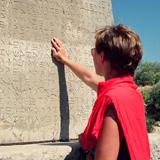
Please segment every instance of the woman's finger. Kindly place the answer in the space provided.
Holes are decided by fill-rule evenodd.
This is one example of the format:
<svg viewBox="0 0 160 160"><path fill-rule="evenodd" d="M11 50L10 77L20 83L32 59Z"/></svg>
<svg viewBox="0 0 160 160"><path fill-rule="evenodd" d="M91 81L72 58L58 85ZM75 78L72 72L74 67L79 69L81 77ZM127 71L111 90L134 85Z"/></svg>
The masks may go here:
<svg viewBox="0 0 160 160"><path fill-rule="evenodd" d="M50 49L52 50L53 56L57 59L55 60L60 61L60 58L55 48Z"/></svg>
<svg viewBox="0 0 160 160"><path fill-rule="evenodd" d="M56 56L57 52L56 52L55 48L53 48L51 49L54 56Z"/></svg>
<svg viewBox="0 0 160 160"><path fill-rule="evenodd" d="M57 38L52 39L55 41L58 47L60 47L61 43L60 42Z"/></svg>
<svg viewBox="0 0 160 160"><path fill-rule="evenodd" d="M58 43L53 40L51 40L51 41L53 45L56 49L57 50L59 50L59 46L56 44Z"/></svg>
<svg viewBox="0 0 160 160"><path fill-rule="evenodd" d="M55 38L54 39L59 46L59 47L63 45L59 39Z"/></svg>

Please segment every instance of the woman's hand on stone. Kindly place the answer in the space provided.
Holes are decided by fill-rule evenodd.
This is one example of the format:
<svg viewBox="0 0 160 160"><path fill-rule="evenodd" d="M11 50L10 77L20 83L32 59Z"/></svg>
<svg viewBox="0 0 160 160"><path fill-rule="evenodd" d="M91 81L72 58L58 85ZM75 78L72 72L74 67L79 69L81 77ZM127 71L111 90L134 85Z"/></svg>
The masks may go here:
<svg viewBox="0 0 160 160"><path fill-rule="evenodd" d="M53 48L51 49L54 57L56 58L56 60L62 63L64 63L64 60L67 58L65 48L64 46L59 39L55 38L52 40L51 41L53 45Z"/></svg>

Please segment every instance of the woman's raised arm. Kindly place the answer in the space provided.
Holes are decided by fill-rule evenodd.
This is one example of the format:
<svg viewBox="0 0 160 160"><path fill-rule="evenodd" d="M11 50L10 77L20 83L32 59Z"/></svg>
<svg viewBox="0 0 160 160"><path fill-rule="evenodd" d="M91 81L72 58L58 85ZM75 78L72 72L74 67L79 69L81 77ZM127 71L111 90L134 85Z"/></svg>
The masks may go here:
<svg viewBox="0 0 160 160"><path fill-rule="evenodd" d="M56 38L55 38L52 40L51 41L54 47L53 46L52 51L54 56L57 60L58 61L65 64L66 65L74 72L76 76L78 76L81 80L95 91L97 92L98 83L103 80L98 77L95 73L88 69L80 65L75 63L68 59L66 53L64 45Z"/></svg>

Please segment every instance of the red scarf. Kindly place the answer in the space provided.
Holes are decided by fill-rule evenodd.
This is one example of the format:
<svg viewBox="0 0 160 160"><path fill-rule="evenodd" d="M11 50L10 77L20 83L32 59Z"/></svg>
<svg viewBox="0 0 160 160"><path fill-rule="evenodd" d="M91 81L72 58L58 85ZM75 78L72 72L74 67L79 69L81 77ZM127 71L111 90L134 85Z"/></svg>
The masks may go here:
<svg viewBox="0 0 160 160"><path fill-rule="evenodd" d="M135 85L133 81L133 77L129 76L124 76L126 77L121 77L108 80L105 82L100 82L98 86L98 96L93 108L92 111L91 115L89 119L88 124L83 134L82 138L82 142L84 150L88 150L96 148L96 143L98 139L105 112L108 107L111 103L114 104L115 109L125 137L128 148L130 154L131 160L150 160L150 152L149 143L146 125L144 105L143 99L141 94L137 89L137 85Z"/></svg>

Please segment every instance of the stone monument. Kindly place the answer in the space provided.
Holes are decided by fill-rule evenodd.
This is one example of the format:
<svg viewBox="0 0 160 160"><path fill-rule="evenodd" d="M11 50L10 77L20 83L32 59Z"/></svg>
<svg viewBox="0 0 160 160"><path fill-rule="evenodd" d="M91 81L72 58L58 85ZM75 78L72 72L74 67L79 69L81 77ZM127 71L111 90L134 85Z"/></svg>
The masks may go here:
<svg viewBox="0 0 160 160"><path fill-rule="evenodd" d="M96 28L101 28L107 25L113 24L113 20L111 0L24 0L1 0L0 3L0 144L40 141L46 141L55 139L60 140L66 140L76 138L79 133L83 132L87 123L94 102L97 94L84 84L66 67L55 60L51 55L51 44L50 40L54 37L59 38L64 44L67 51L67 55L75 62L80 64L94 71L92 58L90 54L91 47L94 47L94 33Z"/></svg>

